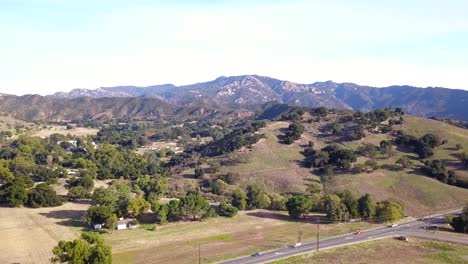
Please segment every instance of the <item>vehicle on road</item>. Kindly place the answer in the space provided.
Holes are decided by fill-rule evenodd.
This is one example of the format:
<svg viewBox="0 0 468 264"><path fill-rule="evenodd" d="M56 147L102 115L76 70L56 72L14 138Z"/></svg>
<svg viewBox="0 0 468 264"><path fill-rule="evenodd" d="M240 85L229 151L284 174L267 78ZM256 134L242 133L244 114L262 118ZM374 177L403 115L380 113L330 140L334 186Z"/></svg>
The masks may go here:
<svg viewBox="0 0 468 264"><path fill-rule="evenodd" d="M396 224L391 224L387 227L389 227L394 228L392 227L397 227L400 225Z"/></svg>
<svg viewBox="0 0 468 264"><path fill-rule="evenodd" d="M361 231L357 231L353 234L357 235L361 235L363 233Z"/></svg>
<svg viewBox="0 0 468 264"><path fill-rule="evenodd" d="M301 243L297 243L292 246L293 248L297 248L301 246L303 244Z"/></svg>
<svg viewBox="0 0 468 264"><path fill-rule="evenodd" d="M262 252L258 252L254 254L251 256L255 257L263 255L263 253Z"/></svg>
<svg viewBox="0 0 468 264"><path fill-rule="evenodd" d="M408 238L405 236L399 236L395 238L402 241L408 241Z"/></svg>

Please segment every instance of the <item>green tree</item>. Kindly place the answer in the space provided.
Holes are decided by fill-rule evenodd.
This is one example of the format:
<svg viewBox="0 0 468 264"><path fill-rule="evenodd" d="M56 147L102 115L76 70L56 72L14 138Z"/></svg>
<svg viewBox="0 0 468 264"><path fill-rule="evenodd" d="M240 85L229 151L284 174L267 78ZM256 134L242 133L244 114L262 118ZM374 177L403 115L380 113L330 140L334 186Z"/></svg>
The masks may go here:
<svg viewBox="0 0 468 264"><path fill-rule="evenodd" d="M434 148L440 145L441 142L439 138L435 135L429 133L424 135L420 138L420 140L423 144L428 146L433 149Z"/></svg>
<svg viewBox="0 0 468 264"><path fill-rule="evenodd" d="M182 213L181 202L178 200L172 200L167 204L168 214L167 212L167 217L168 221L172 221L171 222L180 220L182 217Z"/></svg>
<svg viewBox="0 0 468 264"><path fill-rule="evenodd" d="M376 146L370 143L363 143L362 145L358 147L358 152L363 156L371 158L375 158L377 150Z"/></svg>
<svg viewBox="0 0 468 264"><path fill-rule="evenodd" d="M286 210L286 203L288 200L288 199L278 193L269 193L268 196L269 197L271 202L269 208L267 209L274 210L278 210L282 211Z"/></svg>
<svg viewBox="0 0 468 264"><path fill-rule="evenodd" d="M88 191L92 190L94 186L94 182L92 177L88 175L89 176L79 177L74 177L69 180L69 183L71 187L81 186L87 190Z"/></svg>
<svg viewBox="0 0 468 264"><path fill-rule="evenodd" d="M346 190L339 194L341 201L346 207L348 211L351 218L357 218L360 216L359 211L359 206L358 199L348 190Z"/></svg>
<svg viewBox="0 0 468 264"><path fill-rule="evenodd" d="M433 177L441 181L447 182L447 171L443 161L441 160L430 160L432 161L428 161L424 164L426 164L423 168L424 171L431 177Z"/></svg>
<svg viewBox="0 0 468 264"><path fill-rule="evenodd" d="M149 175L145 175L145 176L138 178L136 182L135 183L145 194L145 198L147 199L151 198L156 200L162 196L167 190L167 179L161 176L157 175L154 177L150 177Z"/></svg>
<svg viewBox="0 0 468 264"><path fill-rule="evenodd" d="M206 214L206 213L210 207L208 202L205 198L198 194L191 194L193 195L188 195L181 198L180 199L180 204L182 215L188 218L192 218L192 220L196 220L201 218L202 216Z"/></svg>
<svg viewBox="0 0 468 264"><path fill-rule="evenodd" d="M413 166L413 162L408 158L410 157L404 156L400 158L396 161L396 164L400 164L402 168L403 169L407 168L411 168Z"/></svg>
<svg viewBox="0 0 468 264"><path fill-rule="evenodd" d="M44 183L40 183L42 184L39 184L29 192L28 197L28 205L34 208L43 207L52 207L62 205L63 201L62 200L50 186Z"/></svg>
<svg viewBox="0 0 468 264"><path fill-rule="evenodd" d="M1 162L0 164L0 185L8 183L13 181L15 178L13 174L9 169L9 168L2 166Z"/></svg>
<svg viewBox="0 0 468 264"><path fill-rule="evenodd" d="M113 213L112 209L110 207L106 206L91 206L87 211L86 219L87 223L89 226L93 226L96 224L105 224L108 218L112 217Z"/></svg>
<svg viewBox="0 0 468 264"><path fill-rule="evenodd" d="M358 199L359 212L361 216L362 217L366 219L374 216L376 212L376 206L370 195L371 194L365 194Z"/></svg>
<svg viewBox="0 0 468 264"><path fill-rule="evenodd" d="M88 193L86 189L82 186L76 186L70 188L67 195L70 200L74 200L87 198L88 197Z"/></svg>
<svg viewBox="0 0 468 264"><path fill-rule="evenodd" d="M240 210L244 210L246 208L247 202L247 197L246 193L243 190L237 189L233 191L231 196L232 198L232 205Z"/></svg>
<svg viewBox="0 0 468 264"><path fill-rule="evenodd" d="M366 135L365 136L364 130L362 126L359 126L352 130L350 136L351 140L359 140L365 137Z"/></svg>
<svg viewBox="0 0 468 264"><path fill-rule="evenodd" d="M97 187L94 191L92 196L92 200L95 205L103 206L107 206L114 209L115 208L117 203L118 197L117 193L111 188Z"/></svg>
<svg viewBox="0 0 468 264"><path fill-rule="evenodd" d="M158 221L161 224L165 224L167 221L168 210L169 211L167 204L158 204L156 201L152 206L152 210L155 214L156 212L156 217Z"/></svg>
<svg viewBox="0 0 468 264"><path fill-rule="evenodd" d="M376 210L376 216L379 218L388 222L391 222L399 220L404 217L404 205L402 202L394 200L388 200L377 203Z"/></svg>
<svg viewBox="0 0 468 264"><path fill-rule="evenodd" d="M270 207L271 201L267 194L264 191L257 186L253 185L249 185L248 187L247 185L247 205L249 209L261 209Z"/></svg>
<svg viewBox="0 0 468 264"><path fill-rule="evenodd" d="M118 218L117 218L116 214L112 214L111 216L106 219L104 223L106 228L112 233L114 229L115 229L118 222Z"/></svg>
<svg viewBox="0 0 468 264"><path fill-rule="evenodd" d="M214 194L222 195L226 190L228 186L228 184L222 180L220 179L218 179L213 182L212 190L213 189Z"/></svg>
<svg viewBox="0 0 468 264"><path fill-rule="evenodd" d="M462 213L459 217L453 217L450 222L450 224L454 229L457 232L464 233L468 233L468 204L463 208Z"/></svg>
<svg viewBox="0 0 468 264"><path fill-rule="evenodd" d="M112 263L112 258L111 247L105 244L104 240L96 233L82 233L81 238L73 241L67 241L61 240L56 247L53 248L52 252L54 256L50 259L54 263L84 264L88 263L99 264L108 264Z"/></svg>
<svg viewBox="0 0 468 264"><path fill-rule="evenodd" d="M130 199L127 210L130 215L134 217L138 217L142 215L144 213L149 210L150 206L151 206L149 202L147 201L142 197L136 197L138 198L134 198Z"/></svg>
<svg viewBox="0 0 468 264"><path fill-rule="evenodd" d="M25 186L26 185L20 181L22 180L15 179L13 182L7 183L0 186L0 201L8 203L10 206L14 207L18 207L22 206L26 204L28 200L28 191Z"/></svg>
<svg viewBox="0 0 468 264"><path fill-rule="evenodd" d="M306 191L307 193L312 195L313 194L318 194L322 192L323 190L323 185L321 183L317 182L312 182L307 186Z"/></svg>
<svg viewBox="0 0 468 264"><path fill-rule="evenodd" d="M310 211L311 207L311 200L307 197L303 195L294 195L288 199L287 204L286 202L286 207L290 216L294 218L301 218L303 217Z"/></svg>
<svg viewBox="0 0 468 264"><path fill-rule="evenodd" d="M325 213L327 214L327 218L332 221L336 222L337 221L341 221L346 219L349 218L349 214L345 205L341 203L341 201L340 197L334 194L330 194L326 196L325 195L324 205Z"/></svg>
<svg viewBox="0 0 468 264"><path fill-rule="evenodd" d="M233 217L238 213L238 209L235 207L231 205L227 204L223 202L219 205L218 210L218 214L222 216L231 217Z"/></svg>

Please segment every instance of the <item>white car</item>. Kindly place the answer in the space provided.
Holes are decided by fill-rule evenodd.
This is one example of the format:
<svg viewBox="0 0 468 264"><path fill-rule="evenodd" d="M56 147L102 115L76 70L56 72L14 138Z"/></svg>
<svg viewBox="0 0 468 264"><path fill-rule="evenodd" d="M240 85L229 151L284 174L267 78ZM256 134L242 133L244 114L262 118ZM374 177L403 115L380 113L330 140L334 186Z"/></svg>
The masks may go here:
<svg viewBox="0 0 468 264"><path fill-rule="evenodd" d="M297 243L293 245L293 248L297 248L301 246L303 244L299 243Z"/></svg>
<svg viewBox="0 0 468 264"><path fill-rule="evenodd" d="M394 227L398 227L398 224L392 224L388 226L392 228Z"/></svg>

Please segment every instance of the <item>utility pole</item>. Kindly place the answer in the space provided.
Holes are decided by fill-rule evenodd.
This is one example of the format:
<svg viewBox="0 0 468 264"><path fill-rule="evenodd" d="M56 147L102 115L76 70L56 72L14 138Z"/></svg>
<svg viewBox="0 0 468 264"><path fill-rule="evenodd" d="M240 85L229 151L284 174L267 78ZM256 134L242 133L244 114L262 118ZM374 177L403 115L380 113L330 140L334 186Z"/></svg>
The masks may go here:
<svg viewBox="0 0 468 264"><path fill-rule="evenodd" d="M302 233L303 235L302 227L299 222L298 229L298 233L297 244L301 244L302 242Z"/></svg>
<svg viewBox="0 0 468 264"><path fill-rule="evenodd" d="M201 264L201 246L202 245L198 244L198 263Z"/></svg>
<svg viewBox="0 0 468 264"><path fill-rule="evenodd" d="M319 247L320 231L320 219L321 218L317 217L317 234L316 249L317 253L319 251Z"/></svg>

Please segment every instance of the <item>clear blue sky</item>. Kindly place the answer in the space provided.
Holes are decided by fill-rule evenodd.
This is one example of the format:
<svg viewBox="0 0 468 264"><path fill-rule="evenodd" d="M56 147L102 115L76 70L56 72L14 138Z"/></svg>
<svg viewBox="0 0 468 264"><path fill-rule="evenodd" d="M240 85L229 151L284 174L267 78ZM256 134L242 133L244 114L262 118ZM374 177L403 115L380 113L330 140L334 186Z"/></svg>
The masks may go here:
<svg viewBox="0 0 468 264"><path fill-rule="evenodd" d="M258 74L303 83L329 80L379 86L395 84L407 84L419 86L439 86L468 89L468 1L464 0L384 0L272 1L255 0L227 1L157 1L81 0L77 1L57 0L0 0L0 92L18 94L33 93L46 94L78 88L96 88L102 86L173 83L177 85L210 80L222 75Z"/></svg>

